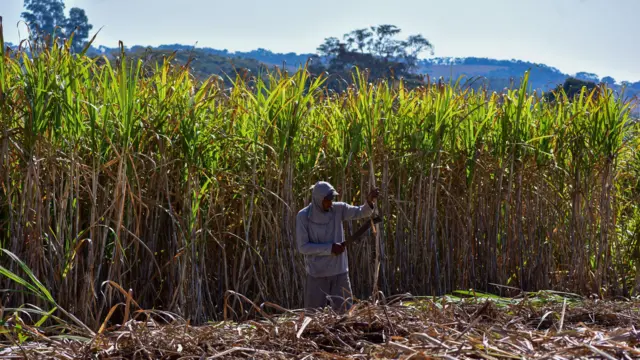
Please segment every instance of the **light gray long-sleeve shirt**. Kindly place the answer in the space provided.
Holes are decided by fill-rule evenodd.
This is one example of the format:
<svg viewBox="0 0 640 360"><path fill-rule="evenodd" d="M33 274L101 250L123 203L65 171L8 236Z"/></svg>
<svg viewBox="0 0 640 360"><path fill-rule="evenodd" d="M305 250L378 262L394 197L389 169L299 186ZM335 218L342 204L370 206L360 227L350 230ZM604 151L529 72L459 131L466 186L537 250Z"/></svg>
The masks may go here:
<svg viewBox="0 0 640 360"><path fill-rule="evenodd" d="M298 250L305 256L306 269L309 275L316 277L322 277L338 275L349 271L347 253L346 251L337 256L331 254L332 244L344 242L345 238L343 228L343 221L360 219L372 215L373 209L367 204L354 206L341 202L334 202L332 208L325 213L320 207L327 186L333 189L330 185L324 185L319 193L314 188L313 200L311 204L300 211L296 218L296 237Z"/></svg>

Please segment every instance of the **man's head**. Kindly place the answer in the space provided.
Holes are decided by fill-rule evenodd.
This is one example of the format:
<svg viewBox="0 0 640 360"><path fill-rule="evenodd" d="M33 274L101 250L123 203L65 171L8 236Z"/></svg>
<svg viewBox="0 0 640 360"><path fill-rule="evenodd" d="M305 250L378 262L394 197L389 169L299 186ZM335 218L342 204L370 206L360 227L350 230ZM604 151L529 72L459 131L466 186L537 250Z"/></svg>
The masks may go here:
<svg viewBox="0 0 640 360"><path fill-rule="evenodd" d="M324 198L322 203L323 209L324 211L328 211L331 209L334 199L337 194L337 191L336 193L334 189L333 191Z"/></svg>
<svg viewBox="0 0 640 360"><path fill-rule="evenodd" d="M320 206L325 212L330 210L335 199L339 195L332 185L327 182L320 181L315 184L313 188L312 196L315 203Z"/></svg>

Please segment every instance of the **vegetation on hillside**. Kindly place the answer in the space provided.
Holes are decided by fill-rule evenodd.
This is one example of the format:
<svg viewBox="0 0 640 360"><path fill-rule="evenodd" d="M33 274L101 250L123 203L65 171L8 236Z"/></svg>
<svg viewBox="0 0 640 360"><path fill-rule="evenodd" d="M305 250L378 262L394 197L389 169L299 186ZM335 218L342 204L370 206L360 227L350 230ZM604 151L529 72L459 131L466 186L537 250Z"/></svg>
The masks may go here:
<svg viewBox="0 0 640 360"><path fill-rule="evenodd" d="M210 78L218 79L223 82L225 86L229 87L233 85L236 76L240 76L247 79L263 75L269 70L268 66L252 59L238 58L229 58L203 52L198 50L186 51L177 51L146 49L138 49L130 51L126 51L126 56L134 59L138 59L142 60L149 71L155 71L155 66L166 59L171 62L174 66L185 67L189 70L190 75L194 76L197 81L204 81ZM114 52L109 54L113 61L117 56L122 55L122 50L119 52Z"/></svg>
<svg viewBox="0 0 640 360"><path fill-rule="evenodd" d="M6 308L30 303L44 310L67 311L91 328L97 328L112 309L119 310L131 290L138 307L171 311L199 323L220 317L227 296L231 290L258 302L269 301L291 308L301 305L303 266L293 238L295 213L309 201L309 186L321 178L335 183L343 201L359 203L374 180L382 189L380 211L384 218L377 247L370 239L348 250L355 295L362 298L372 293L376 257L380 259L380 290L385 293L444 294L459 289L495 290L494 283L525 289L556 289L607 297L638 294L640 165L638 125L629 119L630 106L602 84L571 99L560 93L555 103L527 92L527 74L521 87L499 93L461 88L454 84L430 84L409 90L402 84L371 80L358 71L348 91L337 93L324 91L325 78L312 77L304 68L294 73L274 72L246 81L239 76L230 90L214 79L200 82L186 69L164 60L153 67L125 55L114 59L73 55L56 44L33 53L6 51L0 38L0 248L0 264L6 276L0 278L0 288L11 289L2 300ZM346 223L348 233L358 224Z"/></svg>
<svg viewBox="0 0 640 360"><path fill-rule="evenodd" d="M226 49L221 50L208 47L198 47L196 49L208 54L234 58L252 59L271 66L290 67L294 69L305 64L309 59L314 57L316 54L298 54L293 52L285 53L275 53L269 50L262 48L250 51L239 51L231 52ZM181 51L189 51L193 50L193 46L182 45L180 44L167 44L154 47L154 49L162 50ZM136 49L135 45L132 49Z"/></svg>

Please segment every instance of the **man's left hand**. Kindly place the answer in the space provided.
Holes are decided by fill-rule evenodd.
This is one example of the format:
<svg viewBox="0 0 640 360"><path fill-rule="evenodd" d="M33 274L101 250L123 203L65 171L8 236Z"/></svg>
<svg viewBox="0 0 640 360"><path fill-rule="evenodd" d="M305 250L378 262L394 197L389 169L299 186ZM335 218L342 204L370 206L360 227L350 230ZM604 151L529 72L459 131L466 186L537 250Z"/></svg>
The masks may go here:
<svg viewBox="0 0 640 360"><path fill-rule="evenodd" d="M371 190L367 196L367 202L372 208L377 199L379 195L379 188L375 188Z"/></svg>
<svg viewBox="0 0 640 360"><path fill-rule="evenodd" d="M344 243L340 243L340 244L335 243L332 245L332 249L331 251L333 255L339 255L343 253L345 251L346 247Z"/></svg>

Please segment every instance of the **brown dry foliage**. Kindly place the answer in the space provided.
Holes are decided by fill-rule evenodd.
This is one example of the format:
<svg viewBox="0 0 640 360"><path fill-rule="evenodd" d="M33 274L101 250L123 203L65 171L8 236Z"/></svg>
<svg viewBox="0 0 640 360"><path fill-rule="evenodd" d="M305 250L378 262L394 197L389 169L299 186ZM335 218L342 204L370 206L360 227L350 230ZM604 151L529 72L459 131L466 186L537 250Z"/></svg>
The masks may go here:
<svg viewBox="0 0 640 360"><path fill-rule="evenodd" d="M501 359L540 358L558 359L581 358L630 359L640 357L640 333L634 328L640 321L638 302L614 302L588 301L563 309L562 303L536 307L526 300L503 308L490 301L469 301L450 303L428 299L417 302L415 306L406 306L399 297L382 304L357 303L348 313L341 315L328 310L324 312L287 311L271 317L240 322L220 322L204 326L192 326L176 318L167 325L154 320L151 312L140 312L137 319L131 320L124 325L95 336L89 344L74 340L61 340L41 335L40 340L19 345L6 341L12 336L6 334L2 345L8 346L0 354L4 358L55 358L164 359L247 358L282 359L286 358L311 359L395 358L412 359L445 358Z"/></svg>

